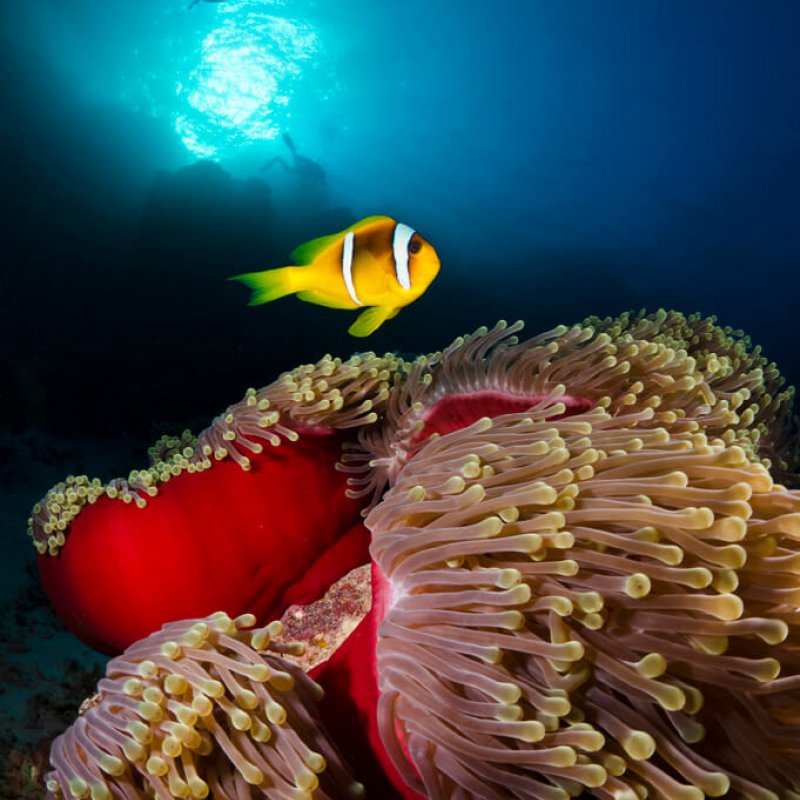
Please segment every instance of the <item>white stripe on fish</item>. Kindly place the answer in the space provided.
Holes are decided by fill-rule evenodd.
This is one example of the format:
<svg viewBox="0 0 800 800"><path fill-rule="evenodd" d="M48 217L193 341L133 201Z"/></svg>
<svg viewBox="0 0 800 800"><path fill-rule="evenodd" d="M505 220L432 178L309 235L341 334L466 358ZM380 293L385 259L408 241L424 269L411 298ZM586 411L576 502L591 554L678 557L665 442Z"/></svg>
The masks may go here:
<svg viewBox="0 0 800 800"><path fill-rule="evenodd" d="M359 306L364 306L356 292L352 275L352 270L354 251L354 232L350 231L344 236L342 255L342 272L344 280L348 293L353 301Z"/></svg>
<svg viewBox="0 0 800 800"><path fill-rule="evenodd" d="M409 269L409 244L411 239L415 233L414 229L403 223L397 223L393 236L393 253L397 280L403 289L407 290L411 289Z"/></svg>

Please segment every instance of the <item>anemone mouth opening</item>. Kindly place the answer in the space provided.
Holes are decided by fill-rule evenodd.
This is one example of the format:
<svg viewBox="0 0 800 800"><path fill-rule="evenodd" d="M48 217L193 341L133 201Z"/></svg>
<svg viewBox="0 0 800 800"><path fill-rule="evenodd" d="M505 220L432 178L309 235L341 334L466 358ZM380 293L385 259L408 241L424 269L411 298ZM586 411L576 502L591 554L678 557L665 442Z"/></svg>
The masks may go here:
<svg viewBox="0 0 800 800"><path fill-rule="evenodd" d="M545 394L531 394L519 395L497 390L480 390L476 391L450 394L438 400L425 410L421 417L423 424L412 440L412 445L419 445L434 434L443 435L465 428L485 417L494 418L506 414L523 413L536 407L547 408L560 403L566 408L562 414L551 416L550 420L557 420L587 411L594 407L595 402L589 398L567 394L556 396Z"/></svg>

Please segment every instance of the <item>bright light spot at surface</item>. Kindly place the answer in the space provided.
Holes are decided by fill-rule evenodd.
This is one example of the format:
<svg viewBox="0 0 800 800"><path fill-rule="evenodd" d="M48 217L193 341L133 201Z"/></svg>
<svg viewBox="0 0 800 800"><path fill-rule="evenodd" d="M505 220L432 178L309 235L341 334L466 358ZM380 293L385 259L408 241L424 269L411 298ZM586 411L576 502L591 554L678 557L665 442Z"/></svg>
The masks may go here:
<svg viewBox="0 0 800 800"><path fill-rule="evenodd" d="M215 10L222 23L204 38L199 55L200 61L191 71L186 82L178 85L177 94L186 107L175 116L175 127L186 147L199 158L211 158L225 154L257 140L274 139L279 133L287 115L294 87L301 75L303 62L307 62L317 52L317 37L307 25L266 13L264 0L242 0L220 4Z"/></svg>

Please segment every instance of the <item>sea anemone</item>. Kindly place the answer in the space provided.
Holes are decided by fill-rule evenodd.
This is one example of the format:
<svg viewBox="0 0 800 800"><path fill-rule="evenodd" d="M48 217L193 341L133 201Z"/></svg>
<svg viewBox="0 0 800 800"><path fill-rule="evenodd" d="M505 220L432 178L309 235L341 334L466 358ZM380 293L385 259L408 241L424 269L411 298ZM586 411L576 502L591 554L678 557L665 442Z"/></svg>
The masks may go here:
<svg viewBox="0 0 800 800"><path fill-rule="evenodd" d="M522 798L565 799L585 789L602 798L737 796L766 800L800 792L798 728L800 721L800 568L800 495L774 483L760 446L774 441L791 394L776 392L777 374L705 320L660 314L598 333L590 326L559 329L519 345L502 327L460 339L440 355L418 361L402 391L390 399L385 425L361 434L372 471L361 476L362 484L393 487L365 520L373 535L374 601L383 619L377 624L378 728L381 741L405 783L427 798ZM494 408L526 398L528 411L480 418L459 431L454 406L467 424L478 415L484 396ZM691 354L680 336L700 329L711 335L691 339Z"/></svg>
<svg viewBox="0 0 800 800"><path fill-rule="evenodd" d="M205 618L170 623L109 662L104 680L75 723L53 743L50 758L53 769L45 778L50 798L126 799L215 797L243 800L257 796L292 800L363 796L363 787L354 781L314 717L313 705L322 696L321 688L280 655L296 652L296 646L273 639L282 631L278 623L254 630L255 618L247 614L233 620L222 612Z"/></svg>
<svg viewBox="0 0 800 800"><path fill-rule="evenodd" d="M601 409L555 421L553 407L481 422L426 445L400 473L394 487L366 521L375 536L371 551L386 581L387 611L378 633L379 727L383 742L407 782L429 798L569 798L578 786L590 788L597 797L633 798L644 794L691 800L708 796L777 797L788 785L799 791L800 653L799 496L774 486L765 467L748 459L741 447L709 442L705 434L672 434L663 428L637 429L640 413L614 418Z"/></svg>
<svg viewBox="0 0 800 800"><path fill-rule="evenodd" d="M151 448L151 466L107 483L73 475L53 488L34 508L28 527L39 555L40 573L49 598L65 625L91 646L114 654L171 620L205 615L220 607L233 615L252 611L262 620L280 616L288 604L314 600L341 575L368 560L368 541L359 516L363 503L345 497L345 479L334 468L350 430L376 421L403 362L390 354L380 358L368 352L343 361L326 356L315 364L298 367L261 390L248 389L243 400L222 412L200 436L164 437Z"/></svg>
<svg viewBox="0 0 800 800"><path fill-rule="evenodd" d="M800 439L797 415L792 412L795 389L787 386L775 363L768 361L743 331L717 325L714 317L703 318L696 314L687 316L673 311L648 315L641 311L636 314L625 313L616 318L591 318L585 321L599 332L606 332L616 340L622 336L655 341L674 348L684 348L689 356L695 359L699 370L711 384L716 395L723 398L735 398L742 389L747 389L749 406L753 414L752 420L744 419L755 432L755 450L769 468L773 478L800 489Z"/></svg>
<svg viewBox="0 0 800 800"><path fill-rule="evenodd" d="M516 335L524 324L499 322L491 332L485 328L457 339L444 351L421 357L407 369L408 374L389 397L382 423L359 431L360 447L343 459L357 495L372 493L375 500L427 438L463 428L481 417L523 411L538 404L562 403L565 416L599 406L613 415L650 408L652 417L637 424L648 427L664 425L676 433L703 430L729 444L739 443L747 453L800 486L800 460L794 459L798 442L791 413L794 388L783 388L784 381L774 363L768 362L741 332L717 326L714 319L662 310L654 314L590 320L571 327L561 326L520 343ZM786 457L777 464L769 460L777 453Z"/></svg>
<svg viewBox="0 0 800 800"><path fill-rule="evenodd" d="M782 485L798 479L790 411L792 395L773 366L741 334L696 316L660 312L560 327L520 343L521 323L477 331L412 364L388 360L357 376L349 412L337 417L318 389L321 367L301 368L279 392L281 424L305 441L311 461L320 434L320 469L332 473L332 452L323 447L337 426L347 431L335 444L346 448L338 467L371 533L373 609L313 675L329 692L318 708L335 740L357 758L357 775L368 761L379 764L398 795L439 800L565 799L587 790L600 799L631 800L648 796L690 800L726 795L762 800L800 797L800 611L800 494ZM238 468L236 485L256 469L249 452L259 431L248 415L259 401L252 393L208 433L208 446ZM292 521L305 536L306 508L291 501ZM343 485L330 482L316 500L328 504ZM159 451L174 458L185 442L162 442ZM315 573L314 540L301 569ZM324 545L333 562L341 531ZM250 526L270 526L269 506ZM321 584L339 577L332 568L321 572ZM220 545L235 549L237 530ZM268 563L270 581L283 577Z"/></svg>

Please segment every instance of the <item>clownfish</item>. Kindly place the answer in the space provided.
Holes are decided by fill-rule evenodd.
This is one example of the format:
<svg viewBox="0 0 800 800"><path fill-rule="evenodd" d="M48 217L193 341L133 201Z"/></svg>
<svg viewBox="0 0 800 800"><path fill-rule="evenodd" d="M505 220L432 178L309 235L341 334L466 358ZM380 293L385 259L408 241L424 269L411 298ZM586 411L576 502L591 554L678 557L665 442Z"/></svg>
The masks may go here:
<svg viewBox="0 0 800 800"><path fill-rule="evenodd" d="M351 309L366 307L347 331L352 335L360 338L370 335L402 308L422 295L439 272L440 262L434 247L411 227L386 216L370 216L338 233L314 239L297 247L290 256L297 265L239 275L231 279L241 281L253 290L249 305L260 305L293 293L303 301L334 308Z"/></svg>

